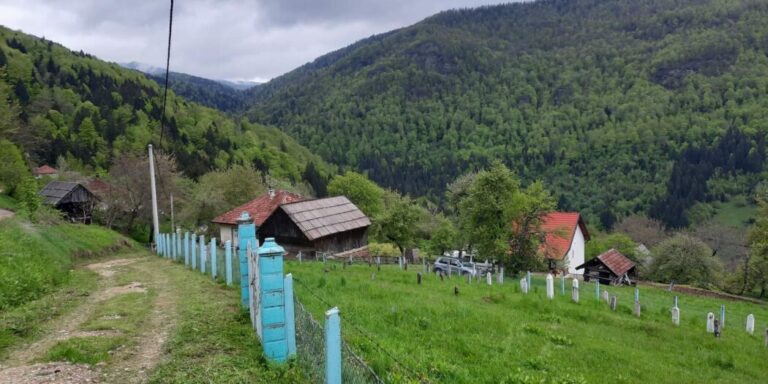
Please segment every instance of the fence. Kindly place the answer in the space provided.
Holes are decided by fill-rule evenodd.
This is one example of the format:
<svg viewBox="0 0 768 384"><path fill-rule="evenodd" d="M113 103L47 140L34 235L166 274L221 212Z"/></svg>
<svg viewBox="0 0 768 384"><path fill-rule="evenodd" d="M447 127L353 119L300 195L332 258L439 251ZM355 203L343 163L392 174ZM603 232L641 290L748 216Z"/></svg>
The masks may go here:
<svg viewBox="0 0 768 384"><path fill-rule="evenodd" d="M384 383L344 342L341 337L340 316L338 309L332 308L326 313L325 326L320 325L294 296L292 275L283 275L283 262L284 250L270 238L260 248L256 239L255 227L247 214L240 219L239 232L240 245L236 250L228 240L220 249L215 239L205 240L205 236L186 233L162 233L158 235L156 251L160 256L176 261L226 284L240 286L242 304L249 309L253 328L261 341L265 354L270 360L282 362L295 355L299 365L312 382L339 383Z"/></svg>

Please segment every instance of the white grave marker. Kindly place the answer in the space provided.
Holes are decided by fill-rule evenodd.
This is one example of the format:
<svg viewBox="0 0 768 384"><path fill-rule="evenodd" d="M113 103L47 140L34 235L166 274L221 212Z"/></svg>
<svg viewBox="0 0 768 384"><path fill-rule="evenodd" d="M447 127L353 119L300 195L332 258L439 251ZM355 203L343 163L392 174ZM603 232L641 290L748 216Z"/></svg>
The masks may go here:
<svg viewBox="0 0 768 384"><path fill-rule="evenodd" d="M553 277L551 273L546 275L546 288L547 298L549 299L553 299L554 297L554 286Z"/></svg>
<svg viewBox="0 0 768 384"><path fill-rule="evenodd" d="M710 311L707 315L706 331L709 333L714 333L714 325L715 315L711 312Z"/></svg>
<svg viewBox="0 0 768 384"><path fill-rule="evenodd" d="M486 276L487 284L488 285L492 285L492 277L490 272L487 272Z"/></svg>
<svg viewBox="0 0 768 384"><path fill-rule="evenodd" d="M673 307L671 311L672 315L672 321L674 325L679 326L680 322L680 312L679 308L675 306L676 307Z"/></svg>
<svg viewBox="0 0 768 384"><path fill-rule="evenodd" d="M602 293L602 299L607 303L609 303L610 297L609 292L607 290L603 290Z"/></svg>
<svg viewBox="0 0 768 384"><path fill-rule="evenodd" d="M577 278L573 278L572 283L572 300L577 303L579 302L579 282Z"/></svg>
<svg viewBox="0 0 768 384"><path fill-rule="evenodd" d="M746 324L746 331L751 335L754 333L755 321L754 315L750 313L747 317Z"/></svg>
<svg viewBox="0 0 768 384"><path fill-rule="evenodd" d="M528 292L528 285L527 280L526 278L522 278L520 281L520 284L521 290L523 294L527 294Z"/></svg>

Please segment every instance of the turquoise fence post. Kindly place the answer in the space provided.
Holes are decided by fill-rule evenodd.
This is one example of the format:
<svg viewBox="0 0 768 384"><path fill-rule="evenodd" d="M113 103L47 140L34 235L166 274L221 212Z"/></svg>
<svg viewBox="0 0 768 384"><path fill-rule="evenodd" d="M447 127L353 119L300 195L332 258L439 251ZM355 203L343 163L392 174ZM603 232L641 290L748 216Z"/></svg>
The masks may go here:
<svg viewBox="0 0 768 384"><path fill-rule="evenodd" d="M325 384L341 384L341 338L339 309L335 307L325 312L325 351L326 355Z"/></svg>
<svg viewBox="0 0 768 384"><path fill-rule="evenodd" d="M209 248L210 250L209 255L210 253L211 267L211 274L213 279L215 280L217 276L217 251L216 238L211 238L210 242L210 246Z"/></svg>
<svg viewBox="0 0 768 384"><path fill-rule="evenodd" d="M182 244L181 233L178 229L176 233L177 243L177 249L176 260L178 261L181 259L182 255Z"/></svg>
<svg viewBox="0 0 768 384"><path fill-rule="evenodd" d="M635 302L639 302L640 298L639 288L636 288L635 291Z"/></svg>
<svg viewBox="0 0 768 384"><path fill-rule="evenodd" d="M200 235L199 239L200 245L200 272L204 274L205 274L206 270L206 248L207 246L204 235Z"/></svg>
<svg viewBox="0 0 768 384"><path fill-rule="evenodd" d="M240 278L241 302L243 307L248 308L250 299L248 279L248 267L247 252L249 244L254 250L256 245L256 229L255 224L247 211L244 211L238 220L238 230L239 248L238 252L240 267Z"/></svg>
<svg viewBox="0 0 768 384"><path fill-rule="evenodd" d="M176 258L176 245L177 243L176 238L176 234L177 233L173 232L170 234L171 242L171 257L174 261Z"/></svg>
<svg viewBox="0 0 768 384"><path fill-rule="evenodd" d="M561 277L561 295L565 295L565 274L562 274Z"/></svg>
<svg viewBox="0 0 768 384"><path fill-rule="evenodd" d="M225 263L226 283L228 286L232 285L232 244L230 240L225 242Z"/></svg>
<svg viewBox="0 0 768 384"><path fill-rule="evenodd" d="M164 238L165 258L170 258L171 253L170 248L170 234L166 234L165 233Z"/></svg>
<svg viewBox="0 0 768 384"><path fill-rule="evenodd" d="M193 272L197 267L197 234L193 233L192 236L192 241L189 245L189 249L190 253L189 258L192 262L192 268Z"/></svg>
<svg viewBox="0 0 768 384"><path fill-rule="evenodd" d="M723 328L724 328L726 316L726 312L725 305L721 305L720 312L720 327Z"/></svg>
<svg viewBox="0 0 768 384"><path fill-rule="evenodd" d="M189 252L190 245L190 241L189 232L185 232L184 239L184 262L187 267L189 265L189 261L190 251Z"/></svg>
<svg viewBox="0 0 768 384"><path fill-rule="evenodd" d="M276 243L273 238L267 238L258 251L258 289L255 294L259 295L258 303L259 307L255 317L258 333L261 339L265 355L273 361L284 362L288 355L288 345L286 335L286 323L283 263L284 249Z"/></svg>
<svg viewBox="0 0 768 384"><path fill-rule="evenodd" d="M285 276L284 281L285 307L285 322L287 345L287 354L289 358L296 355L296 342L295 319L294 294L293 293L293 277L290 273Z"/></svg>
<svg viewBox="0 0 768 384"><path fill-rule="evenodd" d="M156 242L156 252L158 256L162 256L162 236L159 232L157 235Z"/></svg>

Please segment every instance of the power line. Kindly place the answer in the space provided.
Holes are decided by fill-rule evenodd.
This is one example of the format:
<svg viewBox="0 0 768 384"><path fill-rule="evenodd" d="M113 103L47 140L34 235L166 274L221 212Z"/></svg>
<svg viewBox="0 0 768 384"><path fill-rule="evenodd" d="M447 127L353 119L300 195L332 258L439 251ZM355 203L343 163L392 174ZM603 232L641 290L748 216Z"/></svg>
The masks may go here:
<svg viewBox="0 0 768 384"><path fill-rule="evenodd" d="M169 78L170 53L171 51L172 27L173 15L173 11L174 1L172 0L170 2L170 8L169 23L168 36L167 49L166 66L163 97L161 115L160 127L161 131L160 140L160 146L162 146L163 137L164 133L165 117L166 113L166 104L168 88Z"/></svg>

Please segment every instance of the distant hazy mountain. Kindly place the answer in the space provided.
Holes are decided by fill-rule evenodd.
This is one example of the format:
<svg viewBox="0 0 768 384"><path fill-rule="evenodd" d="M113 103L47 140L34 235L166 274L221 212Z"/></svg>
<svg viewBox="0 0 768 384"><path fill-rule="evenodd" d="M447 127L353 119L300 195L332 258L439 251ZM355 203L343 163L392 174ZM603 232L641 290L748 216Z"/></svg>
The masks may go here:
<svg viewBox="0 0 768 384"><path fill-rule="evenodd" d="M177 94L189 100L227 112L241 111L245 106L245 96L242 92L250 89L259 84L255 82L243 81L217 80L210 79L173 71L169 72L169 86ZM136 70L146 74L160 85L164 85L165 69L136 62L119 64L123 67Z"/></svg>

